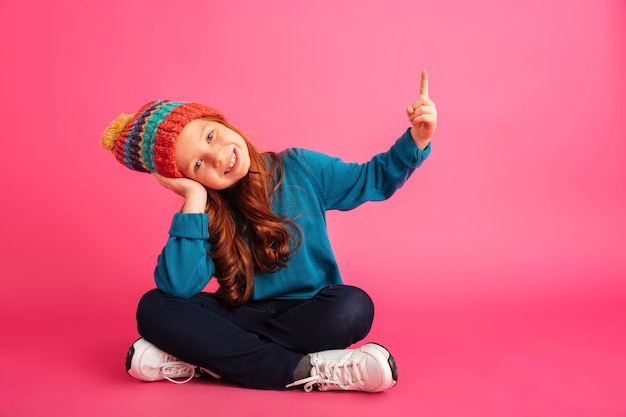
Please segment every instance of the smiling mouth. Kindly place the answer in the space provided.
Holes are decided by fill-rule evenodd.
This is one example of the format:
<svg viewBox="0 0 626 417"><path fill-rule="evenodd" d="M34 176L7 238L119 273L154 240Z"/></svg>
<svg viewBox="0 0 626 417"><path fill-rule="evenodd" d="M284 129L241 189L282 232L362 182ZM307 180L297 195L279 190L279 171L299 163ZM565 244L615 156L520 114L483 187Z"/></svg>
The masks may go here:
<svg viewBox="0 0 626 417"><path fill-rule="evenodd" d="M237 155L235 151L236 150L233 150L228 166L224 174L228 174L233 168L236 164L237 160Z"/></svg>

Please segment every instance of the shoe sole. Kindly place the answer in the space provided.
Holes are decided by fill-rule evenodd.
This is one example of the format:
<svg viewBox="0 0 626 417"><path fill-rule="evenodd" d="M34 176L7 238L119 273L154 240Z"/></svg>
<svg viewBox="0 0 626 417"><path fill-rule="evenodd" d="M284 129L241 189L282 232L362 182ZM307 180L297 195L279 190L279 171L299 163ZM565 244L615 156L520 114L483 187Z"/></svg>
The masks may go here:
<svg viewBox="0 0 626 417"><path fill-rule="evenodd" d="M375 348L377 352L383 355L389 365L391 372L391 381L383 381L383 385L391 385L383 389L380 391L394 387L397 383L398 379L398 370L397 365L395 359L391 353L382 345L375 342L371 342L364 346L370 345Z"/></svg>
<svg viewBox="0 0 626 417"><path fill-rule="evenodd" d="M140 370L138 365L141 361L143 355L148 347L153 346L149 342L142 338L138 338L130 347L126 357L126 370L129 375L134 378L139 380L151 382L155 380L147 376L142 374ZM133 362L136 365L133 368ZM160 378L156 380L161 380Z"/></svg>
<svg viewBox="0 0 626 417"><path fill-rule="evenodd" d="M125 365L126 371L129 373L132 364L132 360L134 356L135 352L134 344L140 339L137 339L131 346L128 351L126 356Z"/></svg>

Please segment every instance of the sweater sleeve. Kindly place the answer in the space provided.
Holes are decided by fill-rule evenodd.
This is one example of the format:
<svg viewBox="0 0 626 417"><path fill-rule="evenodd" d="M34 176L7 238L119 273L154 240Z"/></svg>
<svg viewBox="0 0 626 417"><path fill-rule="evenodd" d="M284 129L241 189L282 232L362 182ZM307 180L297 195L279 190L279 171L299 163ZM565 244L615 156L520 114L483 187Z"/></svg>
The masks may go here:
<svg viewBox="0 0 626 417"><path fill-rule="evenodd" d="M387 199L401 187L430 154L431 148L430 144L422 152L411 138L409 128L388 151L378 154L366 163L347 163L337 158L310 151L303 151L306 160L307 168L314 179L325 203L326 209L350 210L367 201L379 201Z"/></svg>
<svg viewBox="0 0 626 417"><path fill-rule="evenodd" d="M169 232L169 237L166 244L158 258L154 274L157 287L168 294L183 298L190 298L203 290L215 272L213 261L208 255L210 248L208 229L208 215L204 213L175 213Z"/></svg>

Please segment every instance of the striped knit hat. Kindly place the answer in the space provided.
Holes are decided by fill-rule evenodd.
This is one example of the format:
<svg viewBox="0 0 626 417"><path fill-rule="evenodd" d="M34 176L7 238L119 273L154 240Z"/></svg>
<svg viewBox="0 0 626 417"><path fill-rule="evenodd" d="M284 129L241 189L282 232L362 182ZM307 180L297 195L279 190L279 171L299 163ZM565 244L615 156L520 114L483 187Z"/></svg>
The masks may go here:
<svg viewBox="0 0 626 417"><path fill-rule="evenodd" d="M122 114L110 124L103 134L101 141L102 147L113 153L117 160L128 168L142 172L154 172L167 177L183 177L182 173L177 169L174 152L177 137L186 124L195 119L210 116L216 117L225 121L225 117L218 111L202 104L161 100L146 103L135 115Z"/></svg>

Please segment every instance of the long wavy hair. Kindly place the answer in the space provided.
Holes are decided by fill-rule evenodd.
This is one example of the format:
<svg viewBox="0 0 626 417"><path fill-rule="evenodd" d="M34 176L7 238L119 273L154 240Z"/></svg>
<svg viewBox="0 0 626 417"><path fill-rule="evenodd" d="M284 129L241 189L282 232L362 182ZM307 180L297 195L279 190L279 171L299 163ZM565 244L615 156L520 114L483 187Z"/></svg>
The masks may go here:
<svg viewBox="0 0 626 417"><path fill-rule="evenodd" d="M209 238L211 249L208 254L213 259L215 267L215 277L219 282L218 298L222 304L231 307L238 307L244 305L253 293L255 273L265 273L274 272L287 266L287 261L299 246L302 237L301 230L293 220L276 216L271 210L271 204L283 180L283 164L279 156L273 152L260 153L238 129L222 119L209 117L205 119L220 123L241 135L247 145L250 157L250 166L248 174L240 180L233 190L208 190L208 197L205 211L209 218Z"/></svg>

